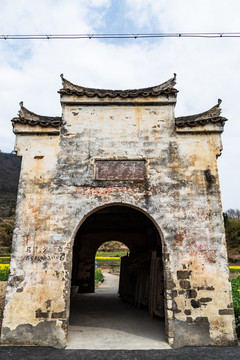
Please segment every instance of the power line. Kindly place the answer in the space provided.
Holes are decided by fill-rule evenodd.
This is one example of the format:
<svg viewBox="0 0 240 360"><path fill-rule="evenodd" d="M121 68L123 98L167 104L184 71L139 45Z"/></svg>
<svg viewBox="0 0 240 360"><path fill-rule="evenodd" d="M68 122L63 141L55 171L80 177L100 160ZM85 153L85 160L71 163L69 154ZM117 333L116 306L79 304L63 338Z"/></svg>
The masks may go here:
<svg viewBox="0 0 240 360"><path fill-rule="evenodd" d="M210 33L204 32L202 33L143 33L137 34L139 33L133 34L130 33L126 34L91 34L31 34L33 35L27 34L23 35L15 34L10 34L0 35L0 40L63 40L86 39L131 39L154 38L214 38L240 38L240 32L228 32Z"/></svg>

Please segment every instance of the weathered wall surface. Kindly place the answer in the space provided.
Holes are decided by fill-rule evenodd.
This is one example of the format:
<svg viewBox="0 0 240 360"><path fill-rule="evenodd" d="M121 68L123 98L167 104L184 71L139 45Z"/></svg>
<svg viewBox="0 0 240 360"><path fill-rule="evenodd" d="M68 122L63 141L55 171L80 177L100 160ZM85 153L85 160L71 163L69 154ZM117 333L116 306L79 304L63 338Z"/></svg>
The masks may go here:
<svg viewBox="0 0 240 360"><path fill-rule="evenodd" d="M228 268L225 241L216 158L221 148L219 134L194 135L188 134L184 135L180 134L178 140L178 149L176 153L181 164L175 168L177 177L184 181L184 187L179 195L179 206L175 213L177 228L173 238L170 259L170 264L173 264L172 270L174 285L173 293L175 310L174 319L175 346L182 345L184 340L185 345L228 344L235 340L232 334L234 312L231 297L231 287L229 281L229 272ZM177 261L175 254L178 254Z"/></svg>
<svg viewBox="0 0 240 360"><path fill-rule="evenodd" d="M77 230L88 214L102 206L110 204L127 204L145 212L154 222L162 235L164 259L166 334L171 346L198 345L229 345L235 343L234 320L226 252L216 158L221 149L219 126L215 125L205 133L201 127L194 132L189 128L176 132L174 114L175 97L160 96L161 105L154 105L152 97L145 100L145 104L125 105L114 104L114 99L107 99L109 105L90 103L87 97L81 97L82 104L77 104L78 98L63 98L63 124L60 134L34 133L27 124L21 125L22 133L17 136L16 151L23 157L18 198L18 203L11 264L11 272L8 285L2 335L4 342L48 345L62 347L66 345L69 311L72 252L72 247ZM95 179L95 162L99 159L111 160L136 159L145 159L147 174L145 180L107 181ZM31 130L31 136L24 134Z"/></svg>

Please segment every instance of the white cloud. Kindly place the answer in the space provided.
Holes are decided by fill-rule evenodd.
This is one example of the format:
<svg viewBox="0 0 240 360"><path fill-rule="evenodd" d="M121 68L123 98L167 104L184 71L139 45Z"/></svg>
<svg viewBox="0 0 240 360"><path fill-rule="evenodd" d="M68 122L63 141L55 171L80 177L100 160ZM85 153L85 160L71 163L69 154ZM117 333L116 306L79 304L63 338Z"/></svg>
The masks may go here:
<svg viewBox="0 0 240 360"><path fill-rule="evenodd" d="M239 20L240 4L238 0L161 0L157 1L151 0L126 0L127 8L127 15L138 27L140 29L147 26L148 28L158 27L158 31L171 32L198 32L239 31Z"/></svg>
<svg viewBox="0 0 240 360"><path fill-rule="evenodd" d="M1 93L0 102L1 150L9 151L13 149L14 138L11 134L11 126L10 119L17 114L19 101L23 100L26 107L37 113L45 115L61 115L61 110L58 91L61 87L60 72L71 81L84 86L108 88L135 88L154 85L163 82L177 73L178 102L176 110L177 116L204 111L216 104L218 97L222 98L223 115L229 118L223 138L224 150L219 162L224 208L239 207L240 198L238 188L240 178L239 169L235 166L239 161L239 149L238 90L240 75L240 52L239 39L177 39L113 41L85 40L53 41L49 40L21 41L0 40L0 63ZM125 14L123 8L125 3L112 0L83 0L79 1L43 0L37 2L8 0L1 0L0 34L13 33L85 33L108 32L114 19L114 14L118 15L118 22L124 23L132 33L154 31L237 31L238 17L240 6L239 0L199 1L178 0L158 1L126 0Z"/></svg>

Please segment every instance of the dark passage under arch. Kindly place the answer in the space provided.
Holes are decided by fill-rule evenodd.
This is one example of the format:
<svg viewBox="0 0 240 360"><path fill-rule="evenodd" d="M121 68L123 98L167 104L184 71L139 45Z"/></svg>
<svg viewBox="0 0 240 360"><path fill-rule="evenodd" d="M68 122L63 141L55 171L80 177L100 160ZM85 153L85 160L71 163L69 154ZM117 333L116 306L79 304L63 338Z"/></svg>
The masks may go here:
<svg viewBox="0 0 240 360"><path fill-rule="evenodd" d="M79 229L76 235L73 250L72 285L79 293L89 293L94 292L94 279L95 255L98 248L106 241L119 241L125 244L129 248L130 252L129 256L122 257L121 262L119 289L119 294L123 300L134 304L138 307L142 305L148 307L151 316L156 315L164 318L164 296L163 277L162 250L161 239L158 230L149 217L142 212L129 206L119 205L111 205L98 210L87 217Z"/></svg>

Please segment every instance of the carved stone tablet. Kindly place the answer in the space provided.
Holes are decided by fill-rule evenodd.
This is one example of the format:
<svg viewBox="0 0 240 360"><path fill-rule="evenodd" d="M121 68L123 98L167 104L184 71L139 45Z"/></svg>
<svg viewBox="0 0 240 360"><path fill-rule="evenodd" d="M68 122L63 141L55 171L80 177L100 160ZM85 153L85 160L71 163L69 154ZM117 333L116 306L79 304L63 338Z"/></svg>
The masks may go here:
<svg viewBox="0 0 240 360"><path fill-rule="evenodd" d="M146 171L145 166L145 160L96 160L96 179L99 180L144 180Z"/></svg>

